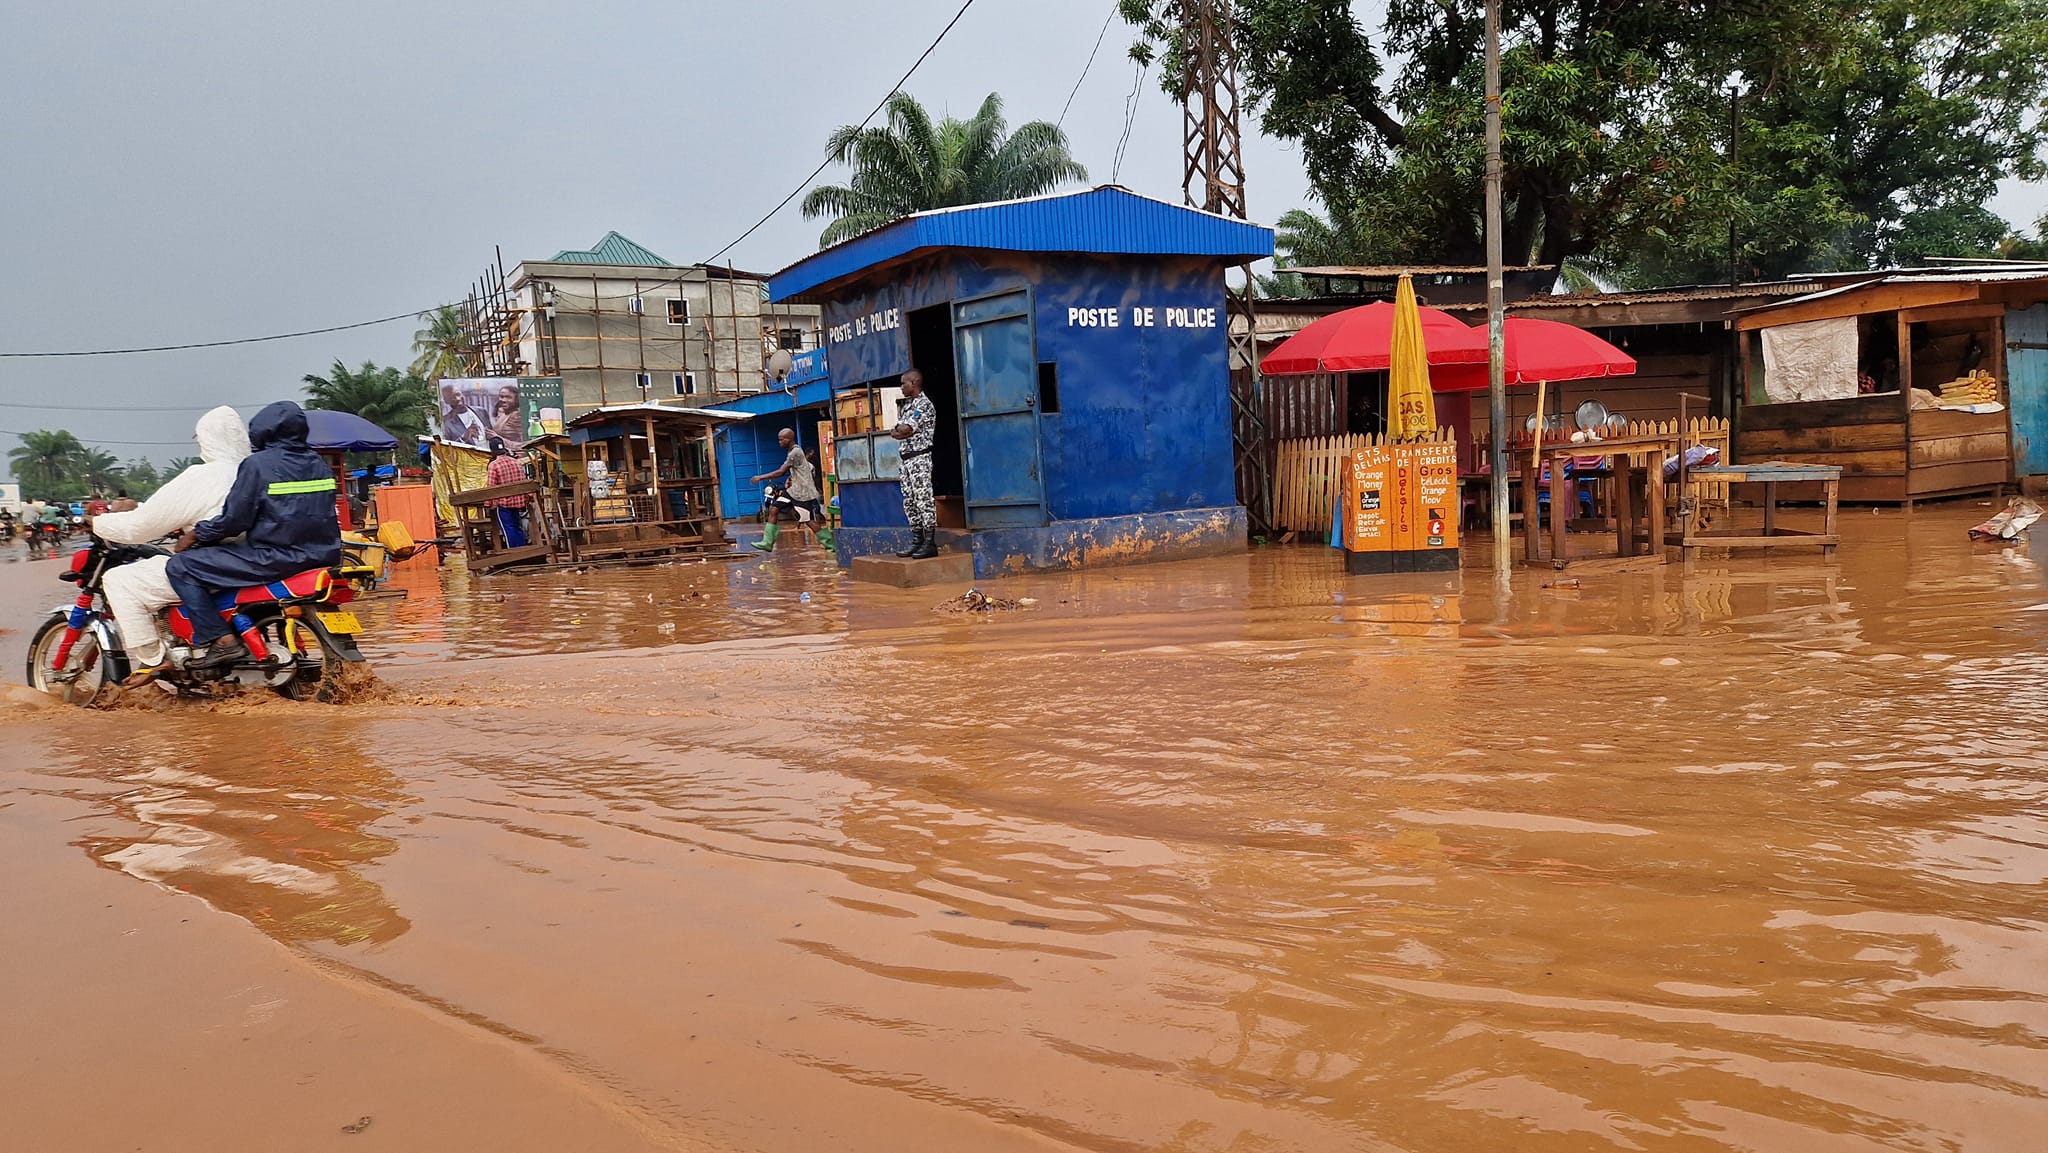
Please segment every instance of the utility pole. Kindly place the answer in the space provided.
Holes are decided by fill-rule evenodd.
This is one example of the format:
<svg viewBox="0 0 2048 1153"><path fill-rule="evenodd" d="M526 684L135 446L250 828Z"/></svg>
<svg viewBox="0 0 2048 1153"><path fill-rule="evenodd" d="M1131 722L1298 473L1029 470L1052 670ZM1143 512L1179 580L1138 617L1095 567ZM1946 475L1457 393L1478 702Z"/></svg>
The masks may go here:
<svg viewBox="0 0 2048 1153"><path fill-rule="evenodd" d="M1229 0L1181 0L1181 22L1186 60L1181 89L1184 117L1184 198L1187 205L1242 220L1247 218L1232 22ZM1254 281L1250 264L1241 269L1245 281L1240 292L1226 289L1230 359L1245 364L1250 384L1244 395L1232 388L1232 430L1241 499L1254 532L1271 530L1271 483L1263 416L1263 389L1259 374Z"/></svg>
<svg viewBox="0 0 2048 1153"><path fill-rule="evenodd" d="M1741 133L1742 74L1738 72L1731 76L1728 90L1730 106L1730 125L1728 160L1732 178L1739 180ZM1731 206L1728 247L1729 263L1729 282L1731 287L1741 284L1741 262L1738 232L1738 210Z"/></svg>
<svg viewBox="0 0 2048 1153"><path fill-rule="evenodd" d="M1485 211L1489 353L1489 396L1490 462L1492 485L1492 531L1495 576L1504 586L1511 580L1512 570L1506 441L1507 433L1504 326L1505 315L1502 225L1503 197L1500 54L1501 0L1487 0L1485 67L1485 136L1486 140ZM1525 518L1533 518L1539 514L1535 492L1524 492ZM1534 533L1533 519L1528 527Z"/></svg>

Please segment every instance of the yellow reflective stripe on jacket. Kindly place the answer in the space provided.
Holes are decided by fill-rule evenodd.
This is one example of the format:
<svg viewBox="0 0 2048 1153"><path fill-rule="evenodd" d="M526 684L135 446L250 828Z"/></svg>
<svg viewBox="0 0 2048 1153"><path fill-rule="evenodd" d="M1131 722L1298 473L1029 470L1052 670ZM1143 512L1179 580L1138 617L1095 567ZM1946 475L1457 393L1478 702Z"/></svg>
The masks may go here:
<svg viewBox="0 0 2048 1153"><path fill-rule="evenodd" d="M331 477L310 480L280 481L271 483L267 490L268 495L292 495L336 491L336 481Z"/></svg>

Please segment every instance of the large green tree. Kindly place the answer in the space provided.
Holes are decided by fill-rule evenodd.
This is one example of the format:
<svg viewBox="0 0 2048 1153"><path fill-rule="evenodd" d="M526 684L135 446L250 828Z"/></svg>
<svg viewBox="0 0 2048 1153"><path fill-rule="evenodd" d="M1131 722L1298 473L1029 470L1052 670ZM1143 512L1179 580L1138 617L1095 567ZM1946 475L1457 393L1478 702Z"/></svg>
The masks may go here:
<svg viewBox="0 0 2048 1153"><path fill-rule="evenodd" d="M884 124L870 127L842 126L828 139L827 155L853 169L848 184L819 186L806 195L800 207L805 218L832 218L820 239L823 248L920 211L1038 195L1069 181L1086 180L1086 171L1071 155L1065 133L1051 122L1033 121L1009 131L999 94L990 94L970 120L946 116L936 122L916 99L899 91L888 99Z"/></svg>
<svg viewBox="0 0 2048 1153"><path fill-rule="evenodd" d="M164 479L154 462L140 458L124 466L125 487L132 498L138 500L145 499L160 487Z"/></svg>
<svg viewBox="0 0 2048 1153"><path fill-rule="evenodd" d="M2042 175L2040 102L2048 87L2048 0L1506 0L1504 14L1504 243L1509 263L1588 262L1635 280L1717 279L1728 275L1731 225L1743 275L1758 276L1989 249L2008 230L1982 205L1999 178ZM1266 133L1299 143L1312 181L1349 262L1482 262L1484 0L1388 0L1379 27L1366 27L1348 0L1240 0L1234 7L1242 83ZM1142 34L1134 53L1165 56L1169 91L1180 76L1176 0L1119 0ZM1732 160L1730 82L1740 74L1750 90L1741 103L1740 161Z"/></svg>
<svg viewBox="0 0 2048 1153"><path fill-rule="evenodd" d="M461 311L454 305L443 305L418 316L425 326L415 332L413 342L415 358L410 367L411 374L429 382L435 382L446 377L462 377L468 375L478 359L474 339L464 324Z"/></svg>
<svg viewBox="0 0 2048 1153"><path fill-rule="evenodd" d="M20 484L24 498L70 500L84 495L86 491L83 469L86 448L71 432L63 430L39 430L18 435L19 444L9 451L9 465L13 475Z"/></svg>
<svg viewBox="0 0 2048 1153"><path fill-rule="evenodd" d="M426 432L433 398L432 388L418 376L392 367L380 367L369 361L353 371L337 359L325 376L309 374L304 377L309 407L349 412L362 417L407 444Z"/></svg>
<svg viewBox="0 0 2048 1153"><path fill-rule="evenodd" d="M203 458L198 456L184 456L173 459L164 469L161 474L161 481L166 482L175 477L186 468L203 463Z"/></svg>

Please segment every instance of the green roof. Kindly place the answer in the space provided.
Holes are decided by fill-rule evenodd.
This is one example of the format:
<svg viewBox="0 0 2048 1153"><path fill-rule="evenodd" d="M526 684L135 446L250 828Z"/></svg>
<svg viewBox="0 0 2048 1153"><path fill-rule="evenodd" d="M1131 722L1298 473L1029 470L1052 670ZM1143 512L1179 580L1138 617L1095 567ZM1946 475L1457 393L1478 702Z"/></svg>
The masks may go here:
<svg viewBox="0 0 2048 1153"><path fill-rule="evenodd" d="M667 260L616 232L611 231L588 250L564 250L556 254L550 262L558 263L658 267L673 267Z"/></svg>

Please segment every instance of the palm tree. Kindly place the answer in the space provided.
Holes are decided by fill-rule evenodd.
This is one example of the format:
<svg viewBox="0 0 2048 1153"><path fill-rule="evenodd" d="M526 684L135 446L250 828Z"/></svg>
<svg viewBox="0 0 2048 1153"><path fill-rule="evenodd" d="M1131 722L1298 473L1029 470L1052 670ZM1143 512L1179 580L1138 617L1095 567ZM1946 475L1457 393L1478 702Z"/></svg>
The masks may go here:
<svg viewBox="0 0 2048 1153"><path fill-rule="evenodd" d="M820 238L824 248L918 211L1039 195L1065 182L1087 180L1086 170L1070 155L1068 140L1058 126L1035 120L1010 133L1003 117L1001 96L991 93L974 116L965 122L949 116L935 123L917 99L897 91L887 100L885 126L842 126L828 139L827 154L854 170L848 184L815 187L800 205L805 218L834 217Z"/></svg>
<svg viewBox="0 0 2048 1153"><path fill-rule="evenodd" d="M428 416L434 396L431 387L418 376L366 361L359 369L351 370L337 359L326 377L309 374L304 377L308 396L308 407L355 413L407 444L428 430Z"/></svg>
<svg viewBox="0 0 2048 1153"><path fill-rule="evenodd" d="M20 445L9 451L9 467L23 487L25 495L54 499L67 499L80 494L84 484L80 466L86 450L73 434L64 430L39 430L19 435Z"/></svg>
<svg viewBox="0 0 2048 1153"><path fill-rule="evenodd" d="M167 483L186 468L203 463L203 458L196 456L185 456L173 459L165 468L161 474L161 481Z"/></svg>
<svg viewBox="0 0 2048 1153"><path fill-rule="evenodd" d="M461 311L450 303L420 314L418 318L428 326L417 330L412 341L416 357L409 368L412 374L430 382L453 376L467 376L477 359L473 337L465 326Z"/></svg>
<svg viewBox="0 0 2048 1153"><path fill-rule="evenodd" d="M80 474L90 490L106 493L123 486L125 479L124 471L117 456L100 448L85 448L80 458Z"/></svg>

